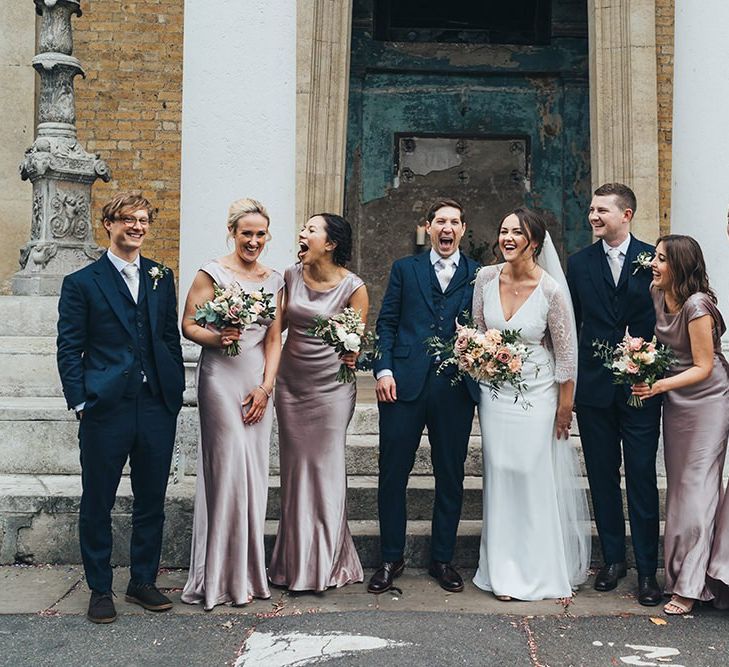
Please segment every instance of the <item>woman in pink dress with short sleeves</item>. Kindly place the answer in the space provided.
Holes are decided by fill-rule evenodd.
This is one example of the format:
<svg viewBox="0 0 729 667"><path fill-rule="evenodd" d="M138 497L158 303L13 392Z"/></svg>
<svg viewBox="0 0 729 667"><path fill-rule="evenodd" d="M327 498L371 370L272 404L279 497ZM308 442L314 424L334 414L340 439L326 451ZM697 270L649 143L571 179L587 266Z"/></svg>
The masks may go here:
<svg viewBox="0 0 729 667"><path fill-rule="evenodd" d="M312 216L300 234L300 262L285 270L285 319L288 331L276 387L276 409L279 427L281 494L281 518L269 571L270 582L290 589L319 591L363 580L363 571L347 524L345 448L346 430L355 410L356 383L339 383L335 377L342 361L353 367L357 357L351 352L340 359L334 350L305 332L313 325L315 316L331 317L351 306L366 315L368 307L367 291L362 280L344 267L351 254L351 228L342 217L331 214Z"/></svg>
<svg viewBox="0 0 729 667"><path fill-rule="evenodd" d="M269 447L273 418L271 395L281 353L281 324L278 316L272 320L260 319L242 333L233 327L219 331L199 326L192 320L196 307L213 298L213 282L224 287L235 281L246 291L262 290L274 295L278 315L281 310L283 279L279 273L260 264L258 258L268 238L268 213L256 200L244 199L231 204L227 227L235 243L235 252L202 265L188 294L182 328L185 336L203 346L198 366L197 393L200 422L200 436L190 569L181 600L188 604L202 603L206 611L223 602L241 606L253 599L270 597L265 565L264 535L268 487ZM228 357L222 349L235 340L239 342L240 354Z"/></svg>
<svg viewBox="0 0 729 667"><path fill-rule="evenodd" d="M721 506L726 504L722 475L729 432L729 365L721 350L721 339L726 327L709 284L701 248L692 237L670 234L658 240L652 266L654 278L651 288L656 312L656 336L658 341L670 347L678 359L666 375L652 386L638 385L633 392L643 398L663 393L663 432L667 480L666 520L664 542L665 590L673 596L663 609L668 615L689 614L697 600L706 601L714 599L726 603L729 590L729 542L718 539L729 529L729 512Z"/></svg>

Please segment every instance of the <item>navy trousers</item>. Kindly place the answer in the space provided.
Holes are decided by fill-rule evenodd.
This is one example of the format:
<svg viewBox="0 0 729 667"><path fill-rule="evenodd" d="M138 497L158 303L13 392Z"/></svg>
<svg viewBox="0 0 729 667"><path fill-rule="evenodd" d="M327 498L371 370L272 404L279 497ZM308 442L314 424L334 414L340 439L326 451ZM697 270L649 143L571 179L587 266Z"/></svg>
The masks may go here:
<svg viewBox="0 0 729 667"><path fill-rule="evenodd" d="M620 483L620 465L624 463L628 513L637 568L640 575L648 576L656 573L659 535L659 501L656 476L656 457L659 432L661 402L658 398L646 401L643 408L633 408L627 405L627 392L617 391L613 404L605 408L577 406L577 417L593 503L593 509L605 563L609 564L625 561L625 521Z"/></svg>
<svg viewBox="0 0 729 667"><path fill-rule="evenodd" d="M378 501L382 557L383 561L396 561L404 556L407 514L406 491L409 475L413 467L417 449L426 425L431 448L431 457L435 479L435 498L432 521L431 556L434 561L450 562L453 557L463 498L464 466L474 413L474 404L464 384L450 386L450 377L438 375L431 369L421 394L416 401L388 403L379 403L379 424L380 436Z"/></svg>
<svg viewBox="0 0 729 667"><path fill-rule="evenodd" d="M155 583L160 559L164 518L164 501L174 443L176 417L167 410L160 396L153 396L145 383L136 397L122 399L112 408L97 413L92 409L84 413L79 429L82 488L79 527L81 553L88 585L94 591L107 592L112 590L112 569L110 563L112 548L111 514L124 465L129 460L133 496L132 529L130 549L131 579L136 583Z"/></svg>

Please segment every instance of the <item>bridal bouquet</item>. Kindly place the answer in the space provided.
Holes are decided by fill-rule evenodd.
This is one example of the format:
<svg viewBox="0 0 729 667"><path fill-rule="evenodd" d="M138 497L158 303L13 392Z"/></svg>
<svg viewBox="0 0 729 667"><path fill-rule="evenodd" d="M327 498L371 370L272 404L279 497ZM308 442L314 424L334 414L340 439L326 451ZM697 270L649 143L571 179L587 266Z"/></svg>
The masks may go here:
<svg viewBox="0 0 729 667"><path fill-rule="evenodd" d="M612 372L615 384L624 384L633 385L644 383L652 386L676 360L674 353L669 347L657 343L655 335L650 342L640 337L632 337L626 332L624 339L613 348L603 341L594 341L595 356L603 359L604 365ZM639 408L643 406L642 398L631 394L628 400L628 404L633 407Z"/></svg>
<svg viewBox="0 0 729 667"><path fill-rule="evenodd" d="M371 343L373 339L372 332L365 332L365 325L360 312L348 306L342 313L328 318L317 315L314 319L314 325L307 330L308 335L319 338L327 345L334 348L337 353L342 354L350 352L359 353L364 345ZM355 371L342 363L337 374L337 381L341 383L355 382Z"/></svg>
<svg viewBox="0 0 729 667"><path fill-rule="evenodd" d="M451 384L456 384L466 374L487 386L494 400L504 384L510 384L514 389L514 404L520 400L525 410L531 406L523 394L527 387L522 374L523 367L532 352L521 342L519 330L507 330L489 329L484 332L472 326L457 325L455 337L450 342L444 342L438 337L429 338L426 342L432 355L442 359L436 371L440 373L452 366L457 370Z"/></svg>
<svg viewBox="0 0 729 667"><path fill-rule="evenodd" d="M214 298L201 306L195 306L196 310L193 319L201 326L210 325L218 329L229 327L236 327L245 330L260 319L273 319L275 315L275 304L273 300L273 294L265 292L261 289L249 293L244 291L238 282L234 281L224 288L216 283L213 284ZM224 348L225 354L230 357L237 356L240 352L239 341L236 340Z"/></svg>

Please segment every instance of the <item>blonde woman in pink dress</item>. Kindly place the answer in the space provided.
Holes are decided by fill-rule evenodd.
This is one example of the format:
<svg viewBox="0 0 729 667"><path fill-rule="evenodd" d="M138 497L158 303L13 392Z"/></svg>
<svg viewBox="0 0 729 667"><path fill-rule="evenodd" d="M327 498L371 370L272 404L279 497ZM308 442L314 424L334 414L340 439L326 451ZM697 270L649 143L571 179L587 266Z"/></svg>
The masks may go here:
<svg viewBox="0 0 729 667"><path fill-rule="evenodd" d="M653 277L651 288L656 314L656 336L658 341L672 348L678 360L665 376L650 387L644 384L635 386L634 393L642 398L663 394L663 432L667 482L666 519L664 535L665 592L673 596L663 609L669 615L689 614L697 601L716 600L721 607L729 601L729 515L722 479L729 429L729 365L721 350L721 339L726 327L709 284L701 248L692 237L679 235L667 235L658 240L652 265Z"/></svg>
<svg viewBox="0 0 729 667"><path fill-rule="evenodd" d="M300 234L300 262L285 271L285 325L289 327L276 388L276 407L279 431L281 494L281 517L269 571L270 582L297 591L319 591L363 581L363 572L347 522L345 449L346 429L355 410L356 383L338 383L336 376L341 362L354 368L356 357L352 352L340 358L332 348L306 333L316 316L330 317L342 312L348 306L360 311L366 317L368 306L367 290L362 280L344 267L351 256L351 227L341 216L324 213L308 219Z"/></svg>
<svg viewBox="0 0 729 667"><path fill-rule="evenodd" d="M242 606L253 598L270 598L265 565L264 536L269 467L269 446L273 417L272 393L281 353L281 307L283 288L282 275L258 262L269 236L269 217L263 205L251 198L231 203L227 227L235 245L234 252L201 266L188 293L182 327L185 337L203 346L198 366L197 391L200 425L200 436L190 569L181 599L188 604L201 603L207 611L224 602ZM235 281L247 291L260 290L273 294L276 301L276 317L272 320L260 320L243 332L233 327L216 330L200 326L192 319L197 306L213 298L213 282L225 287ZM229 357L222 350L234 341L239 341L240 355Z"/></svg>

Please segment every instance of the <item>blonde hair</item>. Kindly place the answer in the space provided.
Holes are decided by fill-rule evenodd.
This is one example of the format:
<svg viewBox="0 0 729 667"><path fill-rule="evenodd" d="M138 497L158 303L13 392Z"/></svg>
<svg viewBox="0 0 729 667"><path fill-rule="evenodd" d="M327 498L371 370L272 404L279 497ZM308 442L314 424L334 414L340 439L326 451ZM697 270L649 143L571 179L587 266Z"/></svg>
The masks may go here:
<svg viewBox="0 0 729 667"><path fill-rule="evenodd" d="M255 199L249 198L242 198L231 203L228 211L227 228L233 234L235 234L238 220L247 215L256 213L262 215L270 226L270 217L264 205Z"/></svg>

